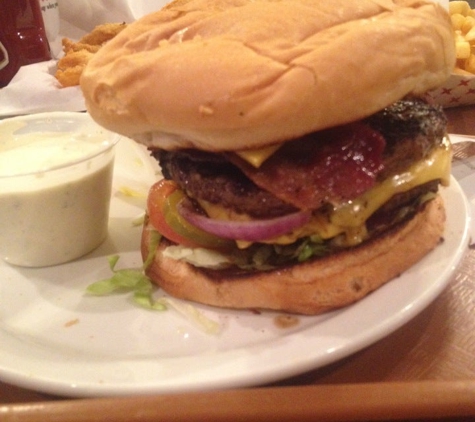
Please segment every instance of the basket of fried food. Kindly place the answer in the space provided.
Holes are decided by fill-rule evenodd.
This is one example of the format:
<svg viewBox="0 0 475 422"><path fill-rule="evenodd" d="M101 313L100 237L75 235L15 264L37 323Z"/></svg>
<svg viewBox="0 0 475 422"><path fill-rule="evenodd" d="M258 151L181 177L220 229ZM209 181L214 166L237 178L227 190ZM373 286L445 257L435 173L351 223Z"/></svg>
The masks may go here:
<svg viewBox="0 0 475 422"><path fill-rule="evenodd" d="M455 36L456 55L457 59L455 68L453 73L443 86L433 91L429 94L433 101L445 107L451 107L475 104L475 9L472 9L467 1L451 1L449 4L449 11Z"/></svg>
<svg viewBox="0 0 475 422"><path fill-rule="evenodd" d="M88 62L101 47L126 27L126 23L106 23L95 27L91 32L83 36L79 41L75 42L68 38L62 38L62 46L64 54L62 58L58 61L55 76L62 87L67 87L79 85L79 79L83 70Z"/></svg>

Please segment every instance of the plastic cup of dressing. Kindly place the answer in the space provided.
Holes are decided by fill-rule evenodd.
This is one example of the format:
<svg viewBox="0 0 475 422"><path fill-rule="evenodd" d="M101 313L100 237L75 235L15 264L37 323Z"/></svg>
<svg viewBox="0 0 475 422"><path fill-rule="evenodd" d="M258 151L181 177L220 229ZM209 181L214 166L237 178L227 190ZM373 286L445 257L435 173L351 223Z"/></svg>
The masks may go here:
<svg viewBox="0 0 475 422"><path fill-rule="evenodd" d="M107 237L115 146L119 137L96 124L87 113L54 112L37 114L0 120L0 256L10 264L29 267L44 267L68 262L85 255L100 245Z"/></svg>

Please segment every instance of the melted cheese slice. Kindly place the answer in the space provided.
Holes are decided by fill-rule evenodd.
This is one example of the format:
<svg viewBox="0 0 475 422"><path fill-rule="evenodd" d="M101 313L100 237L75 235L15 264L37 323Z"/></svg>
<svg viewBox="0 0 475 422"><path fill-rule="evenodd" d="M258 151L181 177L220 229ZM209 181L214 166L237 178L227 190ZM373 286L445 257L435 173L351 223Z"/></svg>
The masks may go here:
<svg viewBox="0 0 475 422"><path fill-rule="evenodd" d="M238 151L234 153L254 167L259 168L262 164L265 161L272 155L280 148L282 144L279 144L253 150L248 150Z"/></svg>
<svg viewBox="0 0 475 422"><path fill-rule="evenodd" d="M359 226L365 222L371 215L395 194L405 192L415 187L437 179L441 180L442 185L447 186L450 180L451 162L452 157L450 144L447 138L445 138L443 145L435 150L431 155L424 160L413 165L405 172L392 177L379 184L366 192L359 197L340 206L333 211L331 218L331 223L345 227L354 227Z"/></svg>
<svg viewBox="0 0 475 422"><path fill-rule="evenodd" d="M310 222L288 234L263 242L275 244L290 244L302 237L318 234L322 239L328 239L341 234L345 234L345 244L354 245L363 241L366 235L365 221L395 194L405 192L415 187L434 180L441 180L442 185L448 186L450 179L452 153L449 140L445 138L443 144L424 160L414 164L406 172L392 177L382 182L355 199L347 202L328 212L318 212L313 215ZM211 218L230 220L249 221L252 217L242 214L237 214L231 210L207 202L199 201L202 206ZM238 240L237 245L242 248L248 247L251 243Z"/></svg>

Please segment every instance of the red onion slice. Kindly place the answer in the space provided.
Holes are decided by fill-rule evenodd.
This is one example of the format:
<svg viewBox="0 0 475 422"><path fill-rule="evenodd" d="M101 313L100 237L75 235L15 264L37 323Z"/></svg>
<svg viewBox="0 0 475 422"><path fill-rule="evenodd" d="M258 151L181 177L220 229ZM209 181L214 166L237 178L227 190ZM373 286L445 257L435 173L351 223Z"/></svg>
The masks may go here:
<svg viewBox="0 0 475 422"><path fill-rule="evenodd" d="M182 201L177 205L177 209L181 216L191 224L209 233L213 234L222 238L255 242L273 238L287 233L309 222L311 217L311 211L300 211L280 217L264 220L242 221L243 222L213 219L198 213L184 203L186 201Z"/></svg>

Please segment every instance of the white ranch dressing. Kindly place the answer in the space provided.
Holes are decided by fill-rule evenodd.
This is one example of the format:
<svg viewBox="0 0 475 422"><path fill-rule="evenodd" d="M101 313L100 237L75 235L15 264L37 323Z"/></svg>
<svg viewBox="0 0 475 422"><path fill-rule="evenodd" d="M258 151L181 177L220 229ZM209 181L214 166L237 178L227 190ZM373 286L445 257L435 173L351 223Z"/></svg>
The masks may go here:
<svg viewBox="0 0 475 422"><path fill-rule="evenodd" d="M0 176L9 176L44 171L83 159L88 156L96 155L102 147L103 136L98 135L90 136L82 134L71 134L60 132L27 134L4 139L0 139Z"/></svg>
<svg viewBox="0 0 475 422"><path fill-rule="evenodd" d="M61 122L53 131L47 130L48 125L32 125L20 119L0 122L0 251L4 260L12 264L24 266L47 266L66 262L79 257L99 246L107 235L110 198L113 168L113 148L115 141L111 140L111 134L95 125L87 115L72 113L54 113L53 119L62 119L65 115L74 120L70 122Z"/></svg>

